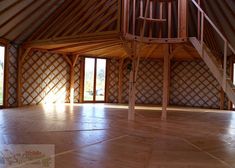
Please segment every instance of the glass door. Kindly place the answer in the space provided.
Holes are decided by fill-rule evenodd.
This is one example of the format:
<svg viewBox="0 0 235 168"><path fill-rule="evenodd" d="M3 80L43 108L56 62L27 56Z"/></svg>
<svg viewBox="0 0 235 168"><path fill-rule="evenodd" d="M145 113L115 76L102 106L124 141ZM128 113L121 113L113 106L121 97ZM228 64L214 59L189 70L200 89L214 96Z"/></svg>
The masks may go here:
<svg viewBox="0 0 235 168"><path fill-rule="evenodd" d="M105 100L105 94L106 76L106 59L96 58L85 58L84 78L84 88L83 101L86 102L104 102Z"/></svg>
<svg viewBox="0 0 235 168"><path fill-rule="evenodd" d="M3 106L4 88L4 68L5 52L5 47L0 45L0 106Z"/></svg>

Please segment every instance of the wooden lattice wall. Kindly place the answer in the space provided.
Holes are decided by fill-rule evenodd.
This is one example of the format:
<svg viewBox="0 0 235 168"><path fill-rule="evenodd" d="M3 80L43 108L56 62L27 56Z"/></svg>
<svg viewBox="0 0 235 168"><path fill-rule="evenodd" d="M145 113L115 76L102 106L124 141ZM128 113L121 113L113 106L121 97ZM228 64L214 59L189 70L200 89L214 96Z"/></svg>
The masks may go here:
<svg viewBox="0 0 235 168"><path fill-rule="evenodd" d="M15 107L17 104L17 54L18 56L17 51L18 51L17 46L10 44L8 46L8 75L7 73L8 81L8 89L7 106L10 107Z"/></svg>
<svg viewBox="0 0 235 168"><path fill-rule="evenodd" d="M210 72L205 63L201 61L190 61L186 62L174 62L172 63L170 97L170 104L173 105L187 106L198 107L202 107L219 108L220 104L220 87L217 81Z"/></svg>
<svg viewBox="0 0 235 168"><path fill-rule="evenodd" d="M30 55L26 56L22 68L22 101L24 105L43 103L48 101L53 102L69 102L70 66L62 56L63 55L39 51L35 51ZM221 88L218 83L212 75L206 65L201 61L173 61L171 65L170 106L171 105L213 108L219 108L220 104ZM141 104L154 104L161 105L162 99L163 62L159 60L148 59L140 61L137 83L136 94L136 103ZM129 72L127 66L131 59L125 59L122 66L122 79L118 79L120 76L119 72L120 60L115 58L108 61L108 69L107 102L112 103L117 103L119 95L118 96L119 89L118 85L120 80L122 81L121 103L128 103L129 81ZM17 96L16 92L17 88L17 46L9 45L8 86L8 106L17 106ZM80 95L81 63L82 59L79 58L74 68L75 73L74 74L74 102L78 104ZM227 99L225 95L225 107L227 107Z"/></svg>
<svg viewBox="0 0 235 168"><path fill-rule="evenodd" d="M128 67L127 67L129 63L130 63L132 62L128 59L124 60L124 61L122 69L122 77L123 75L122 82L122 103L127 103L129 100L129 72Z"/></svg>
<svg viewBox="0 0 235 168"><path fill-rule="evenodd" d="M108 81L107 92L107 98L108 96L107 100L108 102L117 103L118 101L118 90L119 74L119 59L110 59L108 62L108 79L109 83Z"/></svg>
<svg viewBox="0 0 235 168"><path fill-rule="evenodd" d="M161 104L162 100L162 73L163 75L162 68L162 62L158 61L153 61L149 59L145 60L141 60L139 67L137 84L136 91L136 103L143 104ZM108 102L113 103L117 103L118 101L118 97L119 69L120 61L117 59L111 59L109 62L109 75L108 80L109 78L108 95ZM121 103L126 103L128 102L129 86L129 72L127 66L130 61L129 59L125 59L123 64L122 71L122 96L121 94L122 99Z"/></svg>
<svg viewBox="0 0 235 168"><path fill-rule="evenodd" d="M63 58L60 54L56 54L45 52L37 51L33 51L32 55L28 55L25 59L22 68L22 99L23 105L34 104L44 103L51 102L69 102L69 90L70 70L67 62Z"/></svg>
<svg viewBox="0 0 235 168"><path fill-rule="evenodd" d="M221 88L216 80L210 72L208 68L203 61L173 61L171 64L171 73L170 96L170 105L195 107L216 108L220 108L220 100ZM163 62L159 60L148 59L146 60L141 60L139 67L136 89L136 103L143 104L154 104L161 105L162 101L163 75ZM109 78L108 95L108 102L113 103L118 102L118 82L119 80L118 75L119 65L120 60L116 59L111 59L109 62L109 73L108 80ZM127 59L123 62L122 75L122 103L128 103L129 79L129 73L127 69L127 64L131 61ZM225 96L225 107L227 107L227 100Z"/></svg>
<svg viewBox="0 0 235 168"><path fill-rule="evenodd" d="M136 88L136 103L145 104L160 104L162 103L162 99L163 77L163 63L162 61L154 60L146 59L148 60L143 60L140 62L138 74L138 78Z"/></svg>

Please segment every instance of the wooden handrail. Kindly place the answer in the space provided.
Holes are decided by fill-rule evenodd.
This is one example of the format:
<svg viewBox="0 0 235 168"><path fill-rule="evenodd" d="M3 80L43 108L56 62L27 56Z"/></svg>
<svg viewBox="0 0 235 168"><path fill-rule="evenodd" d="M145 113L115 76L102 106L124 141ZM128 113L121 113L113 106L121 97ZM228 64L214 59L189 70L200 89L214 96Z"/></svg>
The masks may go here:
<svg viewBox="0 0 235 168"><path fill-rule="evenodd" d="M195 0L191 0L192 2L197 8L202 14L203 12L203 14L206 19L216 31L224 41L228 41L226 38L217 27L209 17L197 3ZM229 42L228 45L232 52L235 54L235 50L231 44Z"/></svg>
<svg viewBox="0 0 235 168"><path fill-rule="evenodd" d="M227 75L226 77L227 71L227 61L228 47L235 55L235 49L233 47L226 38L217 27L213 22L203 10L200 6L195 0L191 0L192 2L196 7L201 15L201 26L197 28L199 29L201 29L197 31L202 33L200 38L201 44L202 50L201 48L202 55L203 57L203 52L204 38L203 40L204 32L204 20L206 19L223 40L224 42L224 53L223 74L223 82L222 86L225 92L226 88Z"/></svg>

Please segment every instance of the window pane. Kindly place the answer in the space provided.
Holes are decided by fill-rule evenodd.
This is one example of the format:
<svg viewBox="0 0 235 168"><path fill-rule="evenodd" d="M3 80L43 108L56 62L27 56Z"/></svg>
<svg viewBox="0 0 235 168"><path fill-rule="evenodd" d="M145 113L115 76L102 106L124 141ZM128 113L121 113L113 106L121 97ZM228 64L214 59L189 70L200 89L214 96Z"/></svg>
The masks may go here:
<svg viewBox="0 0 235 168"><path fill-rule="evenodd" d="M85 58L85 70L84 87L84 101L93 101L94 89L94 75L95 59L93 58Z"/></svg>
<svg viewBox="0 0 235 168"><path fill-rule="evenodd" d="M4 76L4 63L5 51L5 47L0 46L0 105L3 105L3 90Z"/></svg>
<svg viewBox="0 0 235 168"><path fill-rule="evenodd" d="M97 63L96 80L96 101L104 101L105 99L105 85L106 69L106 59L97 59Z"/></svg>

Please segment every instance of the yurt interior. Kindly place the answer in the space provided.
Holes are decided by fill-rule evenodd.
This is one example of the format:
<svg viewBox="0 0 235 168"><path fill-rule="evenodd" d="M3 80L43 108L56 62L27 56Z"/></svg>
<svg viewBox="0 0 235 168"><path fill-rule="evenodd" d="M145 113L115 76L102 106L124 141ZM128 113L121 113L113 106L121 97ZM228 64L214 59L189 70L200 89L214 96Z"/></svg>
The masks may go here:
<svg viewBox="0 0 235 168"><path fill-rule="evenodd" d="M9 168L132 168L235 168L235 88L235 0L229 0L0 0L0 167Z"/></svg>

